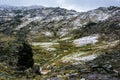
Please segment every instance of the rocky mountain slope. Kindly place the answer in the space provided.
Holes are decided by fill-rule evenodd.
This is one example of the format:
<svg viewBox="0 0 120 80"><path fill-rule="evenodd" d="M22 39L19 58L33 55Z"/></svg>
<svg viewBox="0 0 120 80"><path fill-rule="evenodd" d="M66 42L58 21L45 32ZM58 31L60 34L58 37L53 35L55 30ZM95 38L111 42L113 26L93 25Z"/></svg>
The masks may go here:
<svg viewBox="0 0 120 80"><path fill-rule="evenodd" d="M98 21L103 21L117 14L119 14L119 7L112 7L106 8L102 7L97 9L86 12L84 12L80 13L73 10L68 10L57 7L58 8L50 8L42 7L33 9L29 8L28 9L23 7L23 8L24 9L11 7L7 8L3 8L1 7L0 15L1 19L0 19L2 26L1 24L1 29L0 31L6 33L11 34L9 33L13 34L17 31L21 30L22 29L26 29L31 35L37 34L45 36L45 37L50 35L54 37L61 37L68 36L68 34L72 34L70 32L81 27L82 27L88 23L92 22L95 23L100 22ZM9 32L8 30L9 28Z"/></svg>
<svg viewBox="0 0 120 80"><path fill-rule="evenodd" d="M3 79L19 80L20 79L24 80L29 79L40 79L65 80L75 80L79 79L84 80L119 80L119 75L120 71L118 67L119 62L120 36L120 7L113 7L115 6L107 7L102 7L92 10L85 12L77 12L73 10L69 10L58 7L48 7L38 6L22 7L4 6L0 6L0 62L0 78ZM19 69L25 70L23 69L30 61L32 65L34 60L34 64L32 68L29 68L32 66L28 66L27 65L28 69L23 72L19 71L16 67L17 65L17 61L21 63L27 62ZM104 59L98 56L104 56L108 59ZM109 66L115 69L108 70ZM98 63L101 61L105 62L104 64ZM24 42L26 42L26 46L25 47ZM22 61L18 61L20 58ZM103 74L107 74L104 77ZM112 60L109 59L111 56ZM33 52L32 55L31 48ZM33 59L31 58L33 54ZM115 63L115 66L112 65ZM28 43L31 45L27 45ZM95 71L93 70L95 67ZM112 75L115 74L116 76ZM113 77L113 79L110 78Z"/></svg>

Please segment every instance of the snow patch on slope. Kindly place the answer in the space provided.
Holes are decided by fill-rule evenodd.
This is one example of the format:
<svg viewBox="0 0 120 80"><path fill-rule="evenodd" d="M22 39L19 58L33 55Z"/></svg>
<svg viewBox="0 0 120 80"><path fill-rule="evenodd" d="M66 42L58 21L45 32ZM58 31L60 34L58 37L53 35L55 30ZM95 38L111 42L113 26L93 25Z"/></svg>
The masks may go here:
<svg viewBox="0 0 120 80"><path fill-rule="evenodd" d="M49 36L50 37L54 35L50 32L48 31L42 33L46 36Z"/></svg>
<svg viewBox="0 0 120 80"><path fill-rule="evenodd" d="M33 21L28 20L30 21L27 21L18 26L16 26L18 27L14 29L17 30L18 30L24 27L30 23L31 22Z"/></svg>
<svg viewBox="0 0 120 80"><path fill-rule="evenodd" d="M61 59L63 63L64 62L73 62L71 63L76 64L80 62L86 62L94 59L98 56L95 54L85 56L81 56L88 53L82 52L75 52L77 53L70 54L66 56Z"/></svg>
<svg viewBox="0 0 120 80"><path fill-rule="evenodd" d="M39 46L49 51L53 51L57 49L52 46L55 45L59 45L59 43L51 42L32 42L32 45L35 46Z"/></svg>
<svg viewBox="0 0 120 80"><path fill-rule="evenodd" d="M76 47L84 46L88 44L96 44L94 43L98 42L99 35L94 35L92 36L88 36L77 39L72 42L76 45Z"/></svg>

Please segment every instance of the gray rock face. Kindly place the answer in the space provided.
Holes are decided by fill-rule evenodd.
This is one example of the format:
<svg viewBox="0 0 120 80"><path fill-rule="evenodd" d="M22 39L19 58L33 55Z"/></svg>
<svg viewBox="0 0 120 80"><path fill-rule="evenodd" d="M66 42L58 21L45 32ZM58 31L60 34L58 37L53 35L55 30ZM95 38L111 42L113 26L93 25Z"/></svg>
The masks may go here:
<svg viewBox="0 0 120 80"><path fill-rule="evenodd" d="M22 29L29 32L29 34L31 34L35 36L36 34L46 36L46 35L42 33L47 32L49 32L53 35L51 36L59 37L68 36L69 34L73 35L70 33L74 30L79 29L85 25L90 22L92 22L96 23L100 21L103 21L111 17L116 14L119 15L120 9L119 7L109 7L107 8L103 7L93 10L86 12L77 12L73 10L69 10L57 7L53 8L54 7L41 7L37 6L25 7L5 7L0 6L0 23L1 27L0 28L0 32L1 32L9 34L13 34L18 31Z"/></svg>

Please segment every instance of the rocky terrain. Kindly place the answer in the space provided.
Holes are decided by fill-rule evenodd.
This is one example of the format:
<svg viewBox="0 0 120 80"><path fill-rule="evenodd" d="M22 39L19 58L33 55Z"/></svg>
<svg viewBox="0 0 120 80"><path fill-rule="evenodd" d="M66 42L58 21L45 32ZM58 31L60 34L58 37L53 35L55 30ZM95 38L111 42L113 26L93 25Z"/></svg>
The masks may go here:
<svg viewBox="0 0 120 80"><path fill-rule="evenodd" d="M32 6L28 7L1 6L0 7L0 80L119 80L120 78L120 40L120 7L110 6L112 7L102 7L92 10L85 12L78 12L74 10L68 10L63 8L57 7Z"/></svg>

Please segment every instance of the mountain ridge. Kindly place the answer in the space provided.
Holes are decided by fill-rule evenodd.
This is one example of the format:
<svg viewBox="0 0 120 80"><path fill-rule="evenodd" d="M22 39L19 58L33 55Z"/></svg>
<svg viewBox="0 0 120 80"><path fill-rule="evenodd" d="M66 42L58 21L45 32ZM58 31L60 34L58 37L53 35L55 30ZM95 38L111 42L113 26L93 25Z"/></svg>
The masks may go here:
<svg viewBox="0 0 120 80"><path fill-rule="evenodd" d="M57 7L51 7L28 9L15 9L17 8L9 9L0 9L0 74L0 78L7 79L17 80L36 79L45 80L43 79L48 79L55 80L53 79L68 80L77 80L81 79L96 80L100 79L104 80L119 80L119 75L120 71L119 66L120 54L119 56L120 42L120 7L110 6L112 7L102 7L92 10L85 12L77 12L73 10L68 10L63 8Z"/></svg>
<svg viewBox="0 0 120 80"><path fill-rule="evenodd" d="M8 21L17 19L19 21L16 23L20 23L19 24L17 29L17 25L15 31L16 29L20 30L18 29L26 27L25 26L26 24L26 26L30 23L36 23L38 22L39 24L39 25L37 24L36 29L36 31L37 29L38 31L37 26L46 26L46 28L50 28L48 27L53 26L49 23L51 23L55 21L54 26L58 26L56 25L59 21L59 25L60 24L60 21L65 24L65 25L61 25L59 26L63 26L65 28L64 26L66 25L67 26L67 25L73 27L73 29L76 28L80 28L78 27L83 26L88 23L91 22L97 23L97 22L105 20L109 18L110 17L111 17L116 14L119 13L119 7L117 7L100 8L88 11L89 12L84 12L80 13L73 10L69 10L57 7L55 8L40 8L27 10L23 10L17 11L19 10L14 11L10 11L10 13L8 10L8 14L5 10L6 14L5 15L3 10L2 13L3 11L3 15L1 12L1 17L4 17L2 18L8 20ZM35 30L35 27L29 27L27 27L32 29L30 30ZM43 23L47 23L51 25L49 25L49 26L45 24ZM22 22L26 22L27 23L22 23ZM14 32L14 31L15 30L11 31ZM113 8L113 10L111 9ZM3 21L5 21L4 19ZM2 32L4 32L3 30ZM5 17L7 18L4 18ZM64 31L63 32L64 34Z"/></svg>

